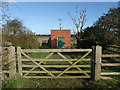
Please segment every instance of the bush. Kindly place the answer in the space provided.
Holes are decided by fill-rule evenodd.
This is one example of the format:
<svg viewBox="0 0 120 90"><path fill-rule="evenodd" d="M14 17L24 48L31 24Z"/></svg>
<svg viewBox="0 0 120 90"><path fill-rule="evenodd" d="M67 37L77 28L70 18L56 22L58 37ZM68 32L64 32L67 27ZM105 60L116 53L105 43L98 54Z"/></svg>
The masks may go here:
<svg viewBox="0 0 120 90"><path fill-rule="evenodd" d="M82 49L93 48L91 47L96 45L96 43L92 40L79 40L78 43L78 48L84 48Z"/></svg>
<svg viewBox="0 0 120 90"><path fill-rule="evenodd" d="M70 48L72 49L76 49L77 48L75 44L72 44Z"/></svg>
<svg viewBox="0 0 120 90"><path fill-rule="evenodd" d="M51 47L49 46L40 46L39 50L40 49L51 49Z"/></svg>
<svg viewBox="0 0 120 90"><path fill-rule="evenodd" d="M116 45L117 43L117 34L116 33L112 31L108 31L107 29L102 28L98 26L93 26L86 28L82 36L82 39L85 39L81 41L82 40L77 41L80 43L78 44L80 48L81 45L81 47L85 47L86 49L86 46L87 48L90 47L95 45L99 45L103 47L103 49L107 49L105 48L109 45ZM89 46L87 47L87 44Z"/></svg>
<svg viewBox="0 0 120 90"><path fill-rule="evenodd" d="M2 37L3 35L3 45L5 46L12 45L16 47L19 46L23 48L38 48L39 47L39 43L37 39L37 36L31 31L25 27L23 26L22 22L16 19L15 20L11 20L6 23L8 24L3 25L2 33L3 31L2 35L3 33Z"/></svg>

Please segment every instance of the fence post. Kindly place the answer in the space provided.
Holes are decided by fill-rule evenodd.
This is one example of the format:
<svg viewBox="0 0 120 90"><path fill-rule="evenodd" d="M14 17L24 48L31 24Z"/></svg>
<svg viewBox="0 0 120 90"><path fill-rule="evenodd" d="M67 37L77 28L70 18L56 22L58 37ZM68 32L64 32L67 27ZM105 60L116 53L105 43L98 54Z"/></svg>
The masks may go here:
<svg viewBox="0 0 120 90"><path fill-rule="evenodd" d="M8 48L9 52L9 77L11 78L15 76L16 72L16 61L15 48L14 46L11 46Z"/></svg>
<svg viewBox="0 0 120 90"><path fill-rule="evenodd" d="M0 89L2 90L2 82L3 78L2 73L2 45L0 45L0 87L1 85Z"/></svg>
<svg viewBox="0 0 120 90"><path fill-rule="evenodd" d="M17 49L17 55L18 67L18 71L19 75L23 76L22 75L22 67L21 54L21 47L18 46Z"/></svg>
<svg viewBox="0 0 120 90"><path fill-rule="evenodd" d="M101 57L102 51L102 47L97 45L96 47L93 47L93 55L92 64L91 68L92 66L91 71L92 69L91 74L91 78L96 81L100 79L101 75Z"/></svg>

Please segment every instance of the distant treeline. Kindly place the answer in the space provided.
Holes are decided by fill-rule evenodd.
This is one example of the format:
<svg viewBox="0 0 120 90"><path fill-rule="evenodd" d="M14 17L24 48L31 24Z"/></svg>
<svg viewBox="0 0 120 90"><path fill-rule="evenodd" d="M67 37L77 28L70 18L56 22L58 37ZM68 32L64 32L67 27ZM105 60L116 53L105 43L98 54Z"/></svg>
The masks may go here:
<svg viewBox="0 0 120 90"><path fill-rule="evenodd" d="M49 34L36 34L36 36L52 36ZM76 35L72 34L71 33L71 37Z"/></svg>

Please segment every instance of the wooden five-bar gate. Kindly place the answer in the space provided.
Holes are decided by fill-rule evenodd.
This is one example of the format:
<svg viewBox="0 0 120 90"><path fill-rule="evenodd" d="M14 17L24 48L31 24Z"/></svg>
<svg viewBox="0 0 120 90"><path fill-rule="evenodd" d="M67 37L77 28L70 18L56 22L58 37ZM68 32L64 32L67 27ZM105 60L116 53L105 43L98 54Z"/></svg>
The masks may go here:
<svg viewBox="0 0 120 90"><path fill-rule="evenodd" d="M95 80L99 80L99 79L103 78L102 75L120 75L120 72L116 72L110 73L101 72L101 67L106 66L120 66L120 63L111 63L113 64L107 63L102 63L102 57L120 57L120 55L118 54L114 55L108 54L102 54L102 47L98 46L97 46L92 49L21 49L21 47L17 47L16 51L15 48L16 47L11 46L7 48L8 50L8 59L6 64L5 62L6 67L8 64L8 68L5 70L4 68L2 72L3 74L7 74L7 76L12 77L18 73L23 77L28 78L67 78L91 78ZM33 53L46 53L44 52L49 53L43 58L35 58L34 56L35 54ZM74 54L72 53L78 54L79 57L77 58L72 58L68 57L68 56ZM55 54L62 58L53 58ZM66 54L66 53L70 53L67 55Z"/></svg>
<svg viewBox="0 0 120 90"><path fill-rule="evenodd" d="M90 71L86 71L81 68L86 67L91 67L91 65L83 65L85 64L81 65L78 63L82 62L91 61L91 59L86 59L85 57L89 55L92 51L92 49L21 49L19 46L17 49L18 68L19 74L24 77L29 78L90 78L90 75L87 73L90 73ZM72 54L75 52L85 52L85 54L81 57L78 59L70 59L66 57L66 56L62 54L64 52L72 52ZM29 56L28 53L37 53L39 52L48 52L49 54L45 57L43 58L45 59L35 59ZM50 59L54 54L55 53L61 57L63 58L61 59ZM75 75L71 75L70 77L69 73L75 73L73 74L78 73ZM34 76L33 74L31 75L29 75L30 73L38 73ZM39 68L40 68L38 72L38 69L37 71L34 69ZM26 69L25 68L32 68L28 70ZM22 59L22 55L24 56ZM24 64L24 62L27 62L25 64ZM26 64L27 63L29 64L25 65ZM39 72L39 75L36 75L38 74ZM81 74L81 75L79 74L80 72ZM48 69L51 68L53 69ZM66 74L68 75L63 75ZM62 65L61 63L62 61ZM24 70L22 69L24 68ZM30 63L31 62L33 63ZM73 70L70 70L71 69ZM82 75L83 74L85 75ZM39 76L40 75L42 76Z"/></svg>

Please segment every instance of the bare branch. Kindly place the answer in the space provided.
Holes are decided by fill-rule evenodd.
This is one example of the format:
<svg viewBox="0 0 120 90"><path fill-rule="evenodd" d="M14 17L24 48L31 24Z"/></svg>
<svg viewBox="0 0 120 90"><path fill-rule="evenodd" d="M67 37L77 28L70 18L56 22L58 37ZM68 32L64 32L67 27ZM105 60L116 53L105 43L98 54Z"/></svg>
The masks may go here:
<svg viewBox="0 0 120 90"><path fill-rule="evenodd" d="M76 14L75 17L72 17L71 14L68 12L69 17L69 15L74 25L74 24L77 30L77 33L78 33L78 38L80 38L81 37L80 32L82 34L83 31L83 27L84 27L86 21L88 20L86 19L86 8L84 8L84 9L79 11L79 13L78 13L78 7L76 6ZM78 15L79 14L79 15Z"/></svg>

